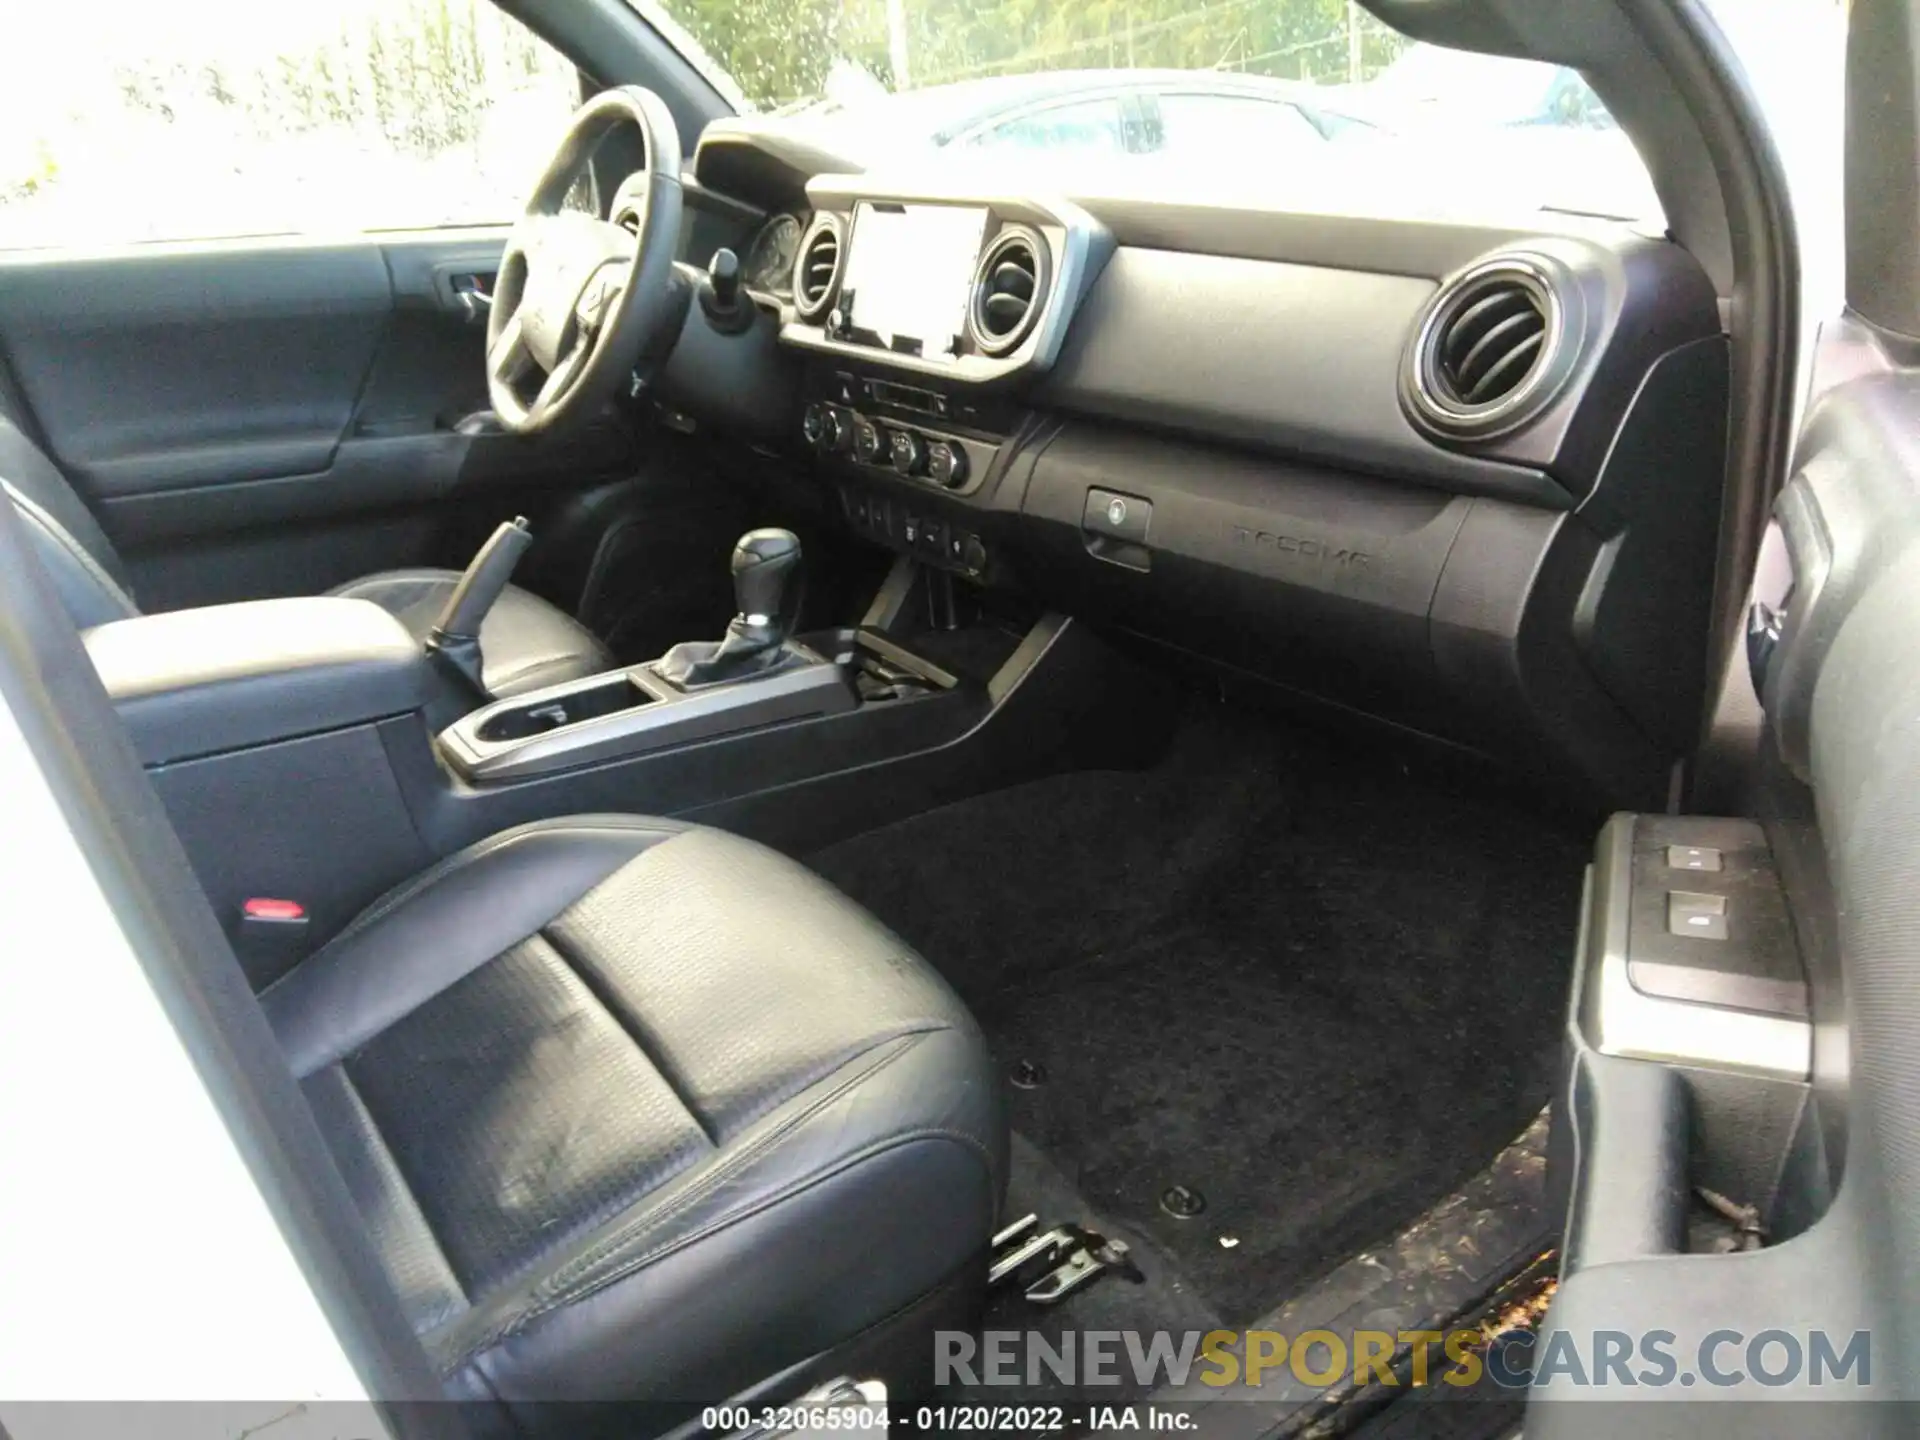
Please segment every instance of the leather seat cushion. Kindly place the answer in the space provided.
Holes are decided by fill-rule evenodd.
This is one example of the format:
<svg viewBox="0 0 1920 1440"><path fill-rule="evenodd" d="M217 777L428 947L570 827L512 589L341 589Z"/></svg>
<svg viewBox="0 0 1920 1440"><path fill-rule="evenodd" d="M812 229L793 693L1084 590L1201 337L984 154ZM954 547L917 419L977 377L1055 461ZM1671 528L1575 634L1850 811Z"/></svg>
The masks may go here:
<svg viewBox="0 0 1920 1440"><path fill-rule="evenodd" d="M861 1334L982 1261L1004 1187L1006 1134L994 1064L971 1015L937 974L892 933L806 869L746 839L672 821L600 815L527 825L464 851L385 898L263 996L263 1004L365 1217L408 1313L455 1395L503 1400L638 1400L712 1403Z"/></svg>
<svg viewBox="0 0 1920 1440"><path fill-rule="evenodd" d="M485 683L495 696L508 697L613 669L614 658L588 630L552 604L521 588L509 585L483 621L480 638ZM397 617L416 638L424 640L461 577L459 571L417 568L375 573L334 589L332 595L369 600Z"/></svg>

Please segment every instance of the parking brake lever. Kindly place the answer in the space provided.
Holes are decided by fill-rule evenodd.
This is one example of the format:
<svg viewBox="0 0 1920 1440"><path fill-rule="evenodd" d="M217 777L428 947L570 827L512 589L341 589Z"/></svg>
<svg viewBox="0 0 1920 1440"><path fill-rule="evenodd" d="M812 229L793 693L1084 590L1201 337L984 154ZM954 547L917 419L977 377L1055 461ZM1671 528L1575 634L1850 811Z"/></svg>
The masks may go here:
<svg viewBox="0 0 1920 1440"><path fill-rule="evenodd" d="M482 546L464 572L424 642L428 653L460 675L485 702L495 699L482 679L483 661L479 637L483 621L506 588L517 565L533 538L525 516L502 523Z"/></svg>

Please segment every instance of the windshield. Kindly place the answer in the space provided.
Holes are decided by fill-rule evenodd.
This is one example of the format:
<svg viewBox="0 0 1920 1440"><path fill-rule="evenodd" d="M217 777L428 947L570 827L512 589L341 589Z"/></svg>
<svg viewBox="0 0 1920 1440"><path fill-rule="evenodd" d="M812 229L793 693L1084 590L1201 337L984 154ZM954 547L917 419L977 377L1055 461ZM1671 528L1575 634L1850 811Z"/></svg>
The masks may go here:
<svg viewBox="0 0 1920 1440"><path fill-rule="evenodd" d="M1348 0L1127 0L1077 7L1024 0L635 0L669 19L751 109L778 113L869 168L992 163L1001 181L1014 163L1031 183L1083 192L1150 188L1154 194L1489 218L1518 211L1556 210L1662 223L1645 167L1596 94L1572 68L1461 52L1410 41Z"/></svg>

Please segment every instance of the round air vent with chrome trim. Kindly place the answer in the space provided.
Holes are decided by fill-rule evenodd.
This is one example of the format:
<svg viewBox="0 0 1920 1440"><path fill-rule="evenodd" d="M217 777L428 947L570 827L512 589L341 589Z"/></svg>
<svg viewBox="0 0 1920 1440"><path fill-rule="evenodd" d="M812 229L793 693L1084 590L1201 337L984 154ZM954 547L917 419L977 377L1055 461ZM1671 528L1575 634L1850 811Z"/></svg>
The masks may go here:
<svg viewBox="0 0 1920 1440"><path fill-rule="evenodd" d="M815 323L825 315L838 289L845 250L843 226L838 217L829 213L816 214L799 247L794 267L793 292L796 311L803 320Z"/></svg>
<svg viewBox="0 0 1920 1440"><path fill-rule="evenodd" d="M1579 296L1545 261L1529 255L1501 255L1478 264L1446 284L1427 305L1403 374L1403 396L1413 417L1426 428L1449 438L1484 439L1511 432L1538 416L1554 398L1570 372L1579 347Z"/></svg>
<svg viewBox="0 0 1920 1440"><path fill-rule="evenodd" d="M1001 356L1013 350L1030 334L1046 302L1049 275L1048 252L1045 240L1036 232L1023 226L1008 226L990 242L976 266L968 315L968 331L976 347L987 356Z"/></svg>

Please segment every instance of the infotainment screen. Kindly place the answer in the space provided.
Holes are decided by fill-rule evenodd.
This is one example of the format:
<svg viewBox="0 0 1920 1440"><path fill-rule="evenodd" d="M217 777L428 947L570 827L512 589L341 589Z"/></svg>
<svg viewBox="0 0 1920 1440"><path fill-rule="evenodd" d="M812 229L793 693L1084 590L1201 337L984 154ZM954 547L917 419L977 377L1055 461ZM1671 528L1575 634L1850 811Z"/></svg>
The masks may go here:
<svg viewBox="0 0 1920 1440"><path fill-rule="evenodd" d="M974 266L982 243L987 215L985 208L863 202L856 204L843 289L853 295L849 320L853 330L871 333L885 347L934 359L953 359L957 339L964 331Z"/></svg>

